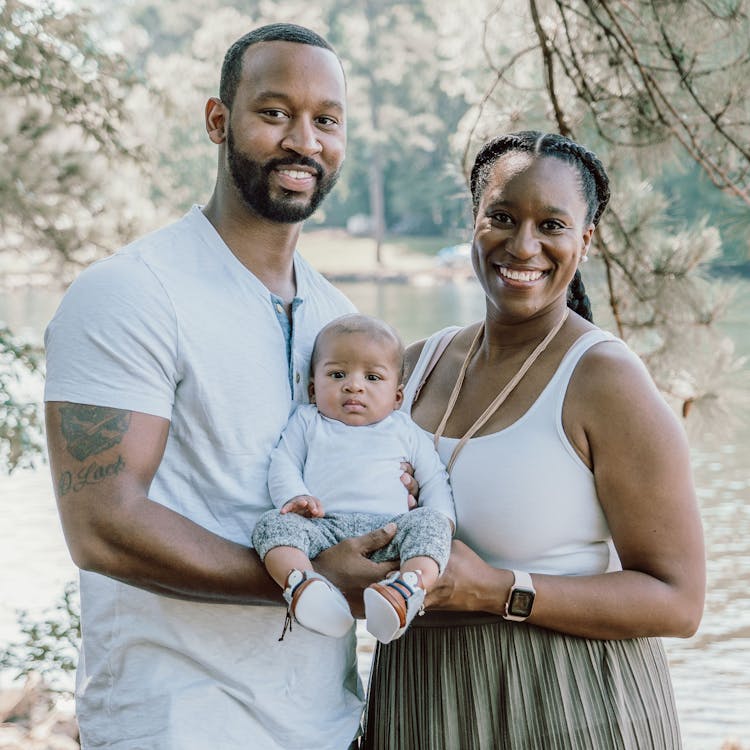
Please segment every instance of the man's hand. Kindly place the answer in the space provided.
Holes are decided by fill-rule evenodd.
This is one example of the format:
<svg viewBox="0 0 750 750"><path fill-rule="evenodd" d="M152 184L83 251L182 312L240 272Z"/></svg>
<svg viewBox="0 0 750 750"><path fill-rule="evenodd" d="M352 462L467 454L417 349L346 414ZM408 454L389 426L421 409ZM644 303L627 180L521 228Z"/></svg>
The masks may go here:
<svg viewBox="0 0 750 750"><path fill-rule="evenodd" d="M369 559L369 555L388 544L396 533L397 528L395 523L389 523L384 527L364 535L347 539L323 551L313 562L315 570L323 575L341 590L348 602L354 616L360 618L364 617L363 600L363 591L369 584L382 580L391 572L399 569L399 560L376 563Z"/></svg>
<svg viewBox="0 0 750 750"><path fill-rule="evenodd" d="M326 516L321 501L315 497L308 495L300 495L294 497L282 506L280 510L280 514L294 513L307 518L318 518Z"/></svg>
<svg viewBox="0 0 750 750"><path fill-rule="evenodd" d="M401 480L407 489L408 493L408 505L410 511L418 506L419 486L414 476L414 467L409 463L404 460L401 464L402 471L404 472L401 476Z"/></svg>

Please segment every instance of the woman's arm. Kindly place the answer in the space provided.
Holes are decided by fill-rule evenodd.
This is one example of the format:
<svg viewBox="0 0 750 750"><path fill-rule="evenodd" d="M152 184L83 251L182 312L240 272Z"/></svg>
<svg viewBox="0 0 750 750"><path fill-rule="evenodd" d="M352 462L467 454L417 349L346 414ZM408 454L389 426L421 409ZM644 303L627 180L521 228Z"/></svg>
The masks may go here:
<svg viewBox="0 0 750 750"><path fill-rule="evenodd" d="M578 636L597 638L621 638L643 636L691 636L697 628L702 614L705 592L705 563L702 528L693 485L687 441L681 425L658 392L641 362L620 344L610 343L594 347L582 360L574 374L565 403L563 419L568 436L583 459L593 468L596 489L624 570L590 577L532 575L537 594L530 623ZM513 577L510 571L492 569L463 545L456 543L446 573L427 599L430 606L491 611L502 615Z"/></svg>

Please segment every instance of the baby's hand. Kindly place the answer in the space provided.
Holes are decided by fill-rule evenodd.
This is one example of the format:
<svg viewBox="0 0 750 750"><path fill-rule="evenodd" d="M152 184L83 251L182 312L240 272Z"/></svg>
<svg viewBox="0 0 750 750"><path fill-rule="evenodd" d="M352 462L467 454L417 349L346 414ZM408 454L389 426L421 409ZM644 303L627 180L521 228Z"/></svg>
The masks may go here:
<svg viewBox="0 0 750 750"><path fill-rule="evenodd" d="M281 514L294 513L309 518L322 517L325 515L322 503L319 499L309 495L300 495L293 498L283 505L280 511Z"/></svg>

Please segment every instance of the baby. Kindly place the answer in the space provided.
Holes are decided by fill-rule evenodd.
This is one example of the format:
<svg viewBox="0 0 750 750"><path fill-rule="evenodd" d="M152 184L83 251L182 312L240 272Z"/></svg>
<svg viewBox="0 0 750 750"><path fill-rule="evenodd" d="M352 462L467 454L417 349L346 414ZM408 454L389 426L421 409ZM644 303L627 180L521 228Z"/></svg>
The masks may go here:
<svg viewBox="0 0 750 750"><path fill-rule="evenodd" d="M345 598L337 588L312 569L311 558L345 538L369 532L393 521L399 527L391 543L371 556L374 561L401 559L401 569L364 590L366 629L383 644L401 636L423 604L426 591L433 585L446 565L456 520L448 477L429 437L399 408L403 398L403 346L397 333L384 322L354 313L332 321L317 336L311 358L310 404L297 407L271 456L268 483L272 501L277 508L262 515L253 533L253 544L273 579L282 587L288 606L286 628L293 620L313 631L336 638L346 635L354 621ZM409 512L407 491L400 479L402 461L410 462L420 489L420 507Z"/></svg>

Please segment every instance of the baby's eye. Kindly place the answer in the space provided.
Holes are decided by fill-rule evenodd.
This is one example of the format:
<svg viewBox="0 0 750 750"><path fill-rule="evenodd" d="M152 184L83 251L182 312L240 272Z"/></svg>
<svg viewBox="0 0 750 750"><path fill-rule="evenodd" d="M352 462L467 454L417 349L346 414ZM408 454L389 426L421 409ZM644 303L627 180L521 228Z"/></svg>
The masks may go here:
<svg viewBox="0 0 750 750"><path fill-rule="evenodd" d="M371 381L378 381L382 379L379 375L372 373L371 373L367 375L367 379Z"/></svg>
<svg viewBox="0 0 750 750"><path fill-rule="evenodd" d="M342 371L334 371L330 373L329 372L329 376L334 379L341 379L345 377L345 373Z"/></svg>

